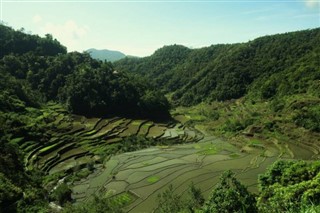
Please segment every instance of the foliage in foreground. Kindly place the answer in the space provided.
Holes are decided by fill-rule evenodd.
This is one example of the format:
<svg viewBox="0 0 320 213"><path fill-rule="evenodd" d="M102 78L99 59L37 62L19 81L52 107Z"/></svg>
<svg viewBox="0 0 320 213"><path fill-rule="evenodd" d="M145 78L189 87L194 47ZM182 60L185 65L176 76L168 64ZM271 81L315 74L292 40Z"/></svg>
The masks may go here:
<svg viewBox="0 0 320 213"><path fill-rule="evenodd" d="M179 212L194 212L198 209L203 205L205 200L204 199L201 193L201 190L195 187L193 183L189 186L186 197L182 197L182 195L178 195L174 193L173 185L169 185L168 189L163 192L163 193L158 195L158 201L159 205L158 206L155 210L156 213Z"/></svg>
<svg viewBox="0 0 320 213"><path fill-rule="evenodd" d="M94 213L120 213L124 212L122 208L130 202L130 198L129 200L124 194L125 198L124 200L122 196L113 196L107 193L105 196L95 196L90 199L84 203L82 203L74 205L69 204L64 208L63 213L89 213L87 212Z"/></svg>
<svg viewBox="0 0 320 213"><path fill-rule="evenodd" d="M253 195L236 179L231 171L227 171L222 174L219 182L210 194L208 199L204 204L203 199L197 188L197 193L191 193L194 203L187 199L185 199L180 195L175 194L172 185L163 193L159 195L158 206L155 212L200 212L204 213L231 212L254 212L271 213L286 212L293 213L318 212L320 209L320 162L290 161L281 160L274 163L267 171L267 172L259 177L259 195ZM196 201L201 199L201 203ZM190 209L190 204L194 206Z"/></svg>
<svg viewBox="0 0 320 213"><path fill-rule="evenodd" d="M261 212L281 212L286 211L293 212L297 212L308 209L313 208L312 206L317 206L320 208L320 162L316 161L312 163L308 163L304 161L277 161L269 168L265 174L259 176L259 184L260 192L257 204Z"/></svg>
<svg viewBox="0 0 320 213"><path fill-rule="evenodd" d="M227 171L222 174L220 178L220 181L213 190L207 202L202 211L206 213L211 213L226 212L224 213L233 212L258 212L255 203L255 198L252 194L248 192L247 188L243 185L236 179L231 171Z"/></svg>

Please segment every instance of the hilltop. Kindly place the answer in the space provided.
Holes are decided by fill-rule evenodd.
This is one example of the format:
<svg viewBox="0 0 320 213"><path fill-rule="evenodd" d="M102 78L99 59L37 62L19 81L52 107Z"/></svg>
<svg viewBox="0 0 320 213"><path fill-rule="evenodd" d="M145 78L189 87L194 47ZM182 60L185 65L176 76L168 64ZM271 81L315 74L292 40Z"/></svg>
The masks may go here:
<svg viewBox="0 0 320 213"><path fill-rule="evenodd" d="M105 60L112 62L125 58L126 56L125 54L119 51L109 50L106 49L100 50L93 48L91 48L85 51L85 52L89 53L92 58L97 59L104 61Z"/></svg>
<svg viewBox="0 0 320 213"><path fill-rule="evenodd" d="M142 58L125 58L114 63L116 70L127 71L146 78L155 84L158 89L170 94L171 101L177 105L190 106L204 102L229 100L239 98L249 94L259 99L266 99L300 93L313 93L318 91L319 58L320 28L315 29L272 35L258 38L246 43L214 45L198 49L190 49L181 45L175 45L165 46L159 49L151 56Z"/></svg>

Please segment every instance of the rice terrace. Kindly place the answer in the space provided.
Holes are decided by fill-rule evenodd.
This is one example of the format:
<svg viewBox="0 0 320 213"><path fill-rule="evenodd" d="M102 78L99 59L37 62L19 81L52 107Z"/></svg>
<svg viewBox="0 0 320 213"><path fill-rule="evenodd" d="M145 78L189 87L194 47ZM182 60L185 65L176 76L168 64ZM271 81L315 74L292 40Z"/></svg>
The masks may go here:
<svg viewBox="0 0 320 213"><path fill-rule="evenodd" d="M78 203L86 200L95 194L110 195L119 199L124 199L127 204L125 208L127 212L147 212L151 209L155 209L157 205L157 196L171 184L174 186L174 193L183 194L192 182L203 191L203 195L207 197L214 187L223 171L232 170L237 174L237 178L248 187L250 191L257 192L257 176L265 171L267 167L279 158L312 160L317 158L320 151L319 146L312 147L307 145L299 146L292 144L281 144L254 139L248 137L248 143L241 147L236 146L223 139L205 133L192 127L188 127L183 124L189 119L181 114L176 115L176 120L166 123L158 123L148 120L137 120L118 117L106 118L87 118L83 116L68 115L60 105L49 105L44 115L51 118L55 118L51 123L57 128L50 131L50 140L42 145L38 143L17 138L17 143L21 144L20 148L26 152L25 164L28 169L35 167L51 175L60 174L65 178L64 174L76 174L70 183L72 191L72 198ZM144 139L150 139L145 143L150 143L151 147L136 151L132 151L137 145L135 140L129 140L133 136L138 136ZM120 149L123 153L107 156L107 161L100 158L110 150L119 150L118 146L125 146Z"/></svg>
<svg viewBox="0 0 320 213"><path fill-rule="evenodd" d="M108 1L1 1L0 22L0 213L218 213L320 213L320 54L319 1L300 0L296 1L134 1Z"/></svg>

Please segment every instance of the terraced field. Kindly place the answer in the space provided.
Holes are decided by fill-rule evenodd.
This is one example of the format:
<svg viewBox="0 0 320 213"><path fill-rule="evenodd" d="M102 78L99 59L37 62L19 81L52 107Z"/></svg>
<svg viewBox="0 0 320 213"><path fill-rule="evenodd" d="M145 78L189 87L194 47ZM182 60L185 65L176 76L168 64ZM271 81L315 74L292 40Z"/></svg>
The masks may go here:
<svg viewBox="0 0 320 213"><path fill-rule="evenodd" d="M234 171L240 181L248 186L251 191L256 192L257 176L265 171L266 167L279 158L314 159L319 159L320 147L318 143L307 146L307 141L298 146L294 143L280 141L275 138L271 138L263 140L244 134L242 140L244 144L238 146L209 135L205 135L197 130L183 125L189 119L181 115L176 116L180 122L167 124L163 123L157 123L147 120L135 120L117 117L107 118L89 118L74 115L70 117L62 108L56 107L50 116L54 117L53 128L48 132L47 141L25 141L21 138L17 138L16 142L25 151L25 165L30 169L37 167L48 174L63 173L67 175L76 172L87 174L78 179L68 183L72 189L72 197L78 202L87 200L91 195L100 193L113 195L131 202L125 210L129 212L149 212L156 207L158 194L166 189L172 183L175 193L184 194L191 182L201 189L205 196L209 194L222 172L229 169ZM134 135L144 138L153 138L160 145L131 152L136 144L128 145L121 151L125 153L115 153L116 147L122 146L124 142L128 143L127 138ZM161 145L160 141L166 141L166 145Z"/></svg>
<svg viewBox="0 0 320 213"><path fill-rule="evenodd" d="M209 194L222 172L228 169L235 171L238 175L239 179L246 184L250 184L249 190L256 191L256 186L257 174L263 172L267 166L277 159L278 150L271 150L274 155L265 156L261 156L261 150L255 150L250 153L244 153L235 147L216 138L212 137L207 137L198 143L158 147L154 147L138 151L126 153L114 156L104 164L105 169L93 174L88 178L75 183L73 189L73 197L79 201L84 200L94 193L108 193L112 192L114 195L126 193L131 195L131 204L125 209L129 212L147 212L156 207L156 200L159 193L166 189L169 184L173 184L176 193L184 193L190 183L194 182L197 187L201 188L205 196Z"/></svg>
<svg viewBox="0 0 320 213"><path fill-rule="evenodd" d="M193 143L167 146L158 146L138 151L125 153L114 156L106 162L103 169L87 178L75 183L73 189L73 197L78 201L83 201L95 193L111 193L116 196L125 194L130 196L131 203L125 210L129 212L149 212L156 207L158 194L164 191L172 183L175 193L184 194L191 182L201 189L205 196L208 196L214 186L218 181L220 174L226 170L232 170L237 174L237 178L248 187L250 191L257 192L257 186L256 188L258 174L263 173L267 167L279 158L291 158L297 154L291 155L295 150L290 150L289 146L276 145L272 143L268 144L252 141L240 149L220 139L211 136L207 136L197 143ZM315 156L306 149L301 150L307 154L303 159L310 159Z"/></svg>
<svg viewBox="0 0 320 213"><path fill-rule="evenodd" d="M100 159L110 147L121 145L122 141L130 136L139 136L156 140L171 140L172 143L179 142L192 142L199 141L203 136L199 134L195 134L194 130L185 127L178 123L165 124L157 123L147 120L135 120L117 117L107 118L87 118L83 116L74 115L69 117L62 107L56 106L50 106L54 109L50 115L54 120L53 124L54 128L48 131L49 135L47 141L24 141L22 138L18 143L25 154L25 166L30 169L36 167L49 174L53 174L57 172L71 172L75 169L79 169L91 163L101 163Z"/></svg>

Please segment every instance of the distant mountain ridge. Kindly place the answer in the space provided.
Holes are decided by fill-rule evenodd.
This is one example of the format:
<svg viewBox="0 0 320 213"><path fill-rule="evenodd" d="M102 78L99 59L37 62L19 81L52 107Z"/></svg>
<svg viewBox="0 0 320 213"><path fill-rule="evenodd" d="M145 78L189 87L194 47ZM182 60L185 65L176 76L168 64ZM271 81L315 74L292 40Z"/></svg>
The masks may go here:
<svg viewBox="0 0 320 213"><path fill-rule="evenodd" d="M91 48L85 51L91 55L92 58L102 60L102 61L106 60L112 62L125 58L126 56L125 54L119 51L110 50L106 49L100 50L93 48Z"/></svg>

